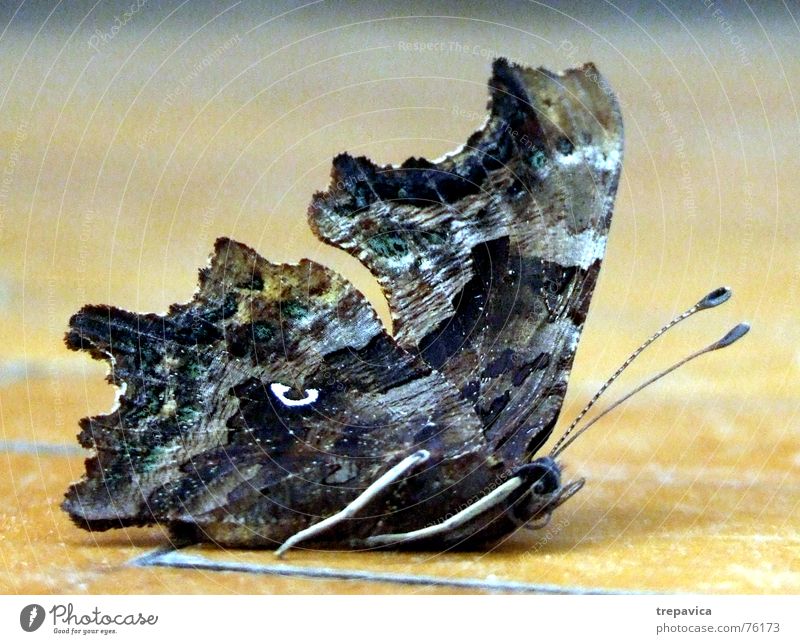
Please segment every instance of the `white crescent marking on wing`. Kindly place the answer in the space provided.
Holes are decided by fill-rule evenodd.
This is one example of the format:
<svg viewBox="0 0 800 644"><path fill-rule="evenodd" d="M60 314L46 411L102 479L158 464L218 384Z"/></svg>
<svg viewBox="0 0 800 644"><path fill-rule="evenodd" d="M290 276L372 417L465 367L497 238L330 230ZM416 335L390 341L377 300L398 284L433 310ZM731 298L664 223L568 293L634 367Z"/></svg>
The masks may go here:
<svg viewBox="0 0 800 644"><path fill-rule="evenodd" d="M319 391L316 389L309 389L305 390L305 397L301 399L291 399L286 397L285 394L290 391L291 388L280 383L273 383L269 386L272 392L284 405L291 407L308 405L313 403L319 398Z"/></svg>

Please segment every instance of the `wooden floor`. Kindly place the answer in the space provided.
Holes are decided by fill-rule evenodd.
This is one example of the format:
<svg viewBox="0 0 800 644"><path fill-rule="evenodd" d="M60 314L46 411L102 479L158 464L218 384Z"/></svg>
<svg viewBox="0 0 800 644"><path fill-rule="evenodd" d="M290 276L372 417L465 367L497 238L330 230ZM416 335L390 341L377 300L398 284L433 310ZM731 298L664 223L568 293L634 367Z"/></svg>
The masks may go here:
<svg viewBox="0 0 800 644"><path fill-rule="evenodd" d="M148 34L169 11L150 7L107 42L88 47L90 34L113 25L114 11L94 16L76 32L81 16L59 14L36 36L44 16L8 28L0 43L0 593L324 593L615 592L798 593L800 589L800 206L797 30L791 16L722 15L730 29L704 7L674 17L562 16L544 9L478 10L472 18L409 18L399 2L387 20L366 4L349 15L301 10L275 20L233 9L191 35L215 15L203 9ZM564 457L570 475L587 477L587 486L540 532L521 532L491 552L431 554L295 551L279 562L272 553L195 547L173 552L160 528L91 534L74 527L58 507L66 487L82 474L84 456L75 439L78 418L108 409L114 397L101 365L65 349L61 340L70 314L89 301L140 311L158 311L192 296L196 275L217 236L232 235L276 262L310 257L340 270L368 294L386 320L386 307L369 273L354 260L315 241L305 224L305 208L312 192L326 186L330 158L345 148L383 162L399 162L411 154L436 157L463 142L482 119L492 52L556 69L593 59L619 94L626 122L626 160L610 242L557 434L640 340L716 285L732 286L735 298L719 310L699 315L655 346L612 392L618 394L746 318L754 329L739 345L703 358L633 400L593 429ZM445 43L423 52L407 43Z"/></svg>

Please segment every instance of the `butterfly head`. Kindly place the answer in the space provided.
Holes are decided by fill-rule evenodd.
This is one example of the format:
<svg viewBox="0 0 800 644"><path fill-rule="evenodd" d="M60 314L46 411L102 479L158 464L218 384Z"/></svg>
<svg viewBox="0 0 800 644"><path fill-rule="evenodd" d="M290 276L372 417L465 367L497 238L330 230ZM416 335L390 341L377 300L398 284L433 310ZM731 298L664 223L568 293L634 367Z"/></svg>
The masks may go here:
<svg viewBox="0 0 800 644"><path fill-rule="evenodd" d="M530 464L525 465L517 472L517 476L521 477L533 496L544 497L550 496L558 492L561 487L561 467L554 459L549 456L534 459Z"/></svg>
<svg viewBox="0 0 800 644"><path fill-rule="evenodd" d="M558 462L550 456L545 456L534 460L515 471L515 476L523 481L519 488L519 494L512 506L511 510L516 521L522 524L548 517L550 513L559 504L564 488L562 481L562 469Z"/></svg>

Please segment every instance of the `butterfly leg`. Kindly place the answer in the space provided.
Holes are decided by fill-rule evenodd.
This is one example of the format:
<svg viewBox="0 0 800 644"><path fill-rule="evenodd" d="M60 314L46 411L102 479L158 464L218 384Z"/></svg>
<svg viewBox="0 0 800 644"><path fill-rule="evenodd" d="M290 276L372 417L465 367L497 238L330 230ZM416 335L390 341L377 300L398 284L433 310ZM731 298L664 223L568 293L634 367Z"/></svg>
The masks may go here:
<svg viewBox="0 0 800 644"><path fill-rule="evenodd" d="M551 511L557 508L577 493L585 485L585 479L581 478L573 481L564 486L557 499L550 507Z"/></svg>
<svg viewBox="0 0 800 644"><path fill-rule="evenodd" d="M500 504L523 483L523 479L519 477L512 477L494 490L452 517L438 524L410 532L378 535L370 537L365 540L366 545L372 547L390 545L445 534L460 527L486 511Z"/></svg>
<svg viewBox="0 0 800 644"><path fill-rule="evenodd" d="M523 525L526 530L535 531L540 530L547 526L551 520L552 514L551 512L548 512L534 520Z"/></svg>
<svg viewBox="0 0 800 644"><path fill-rule="evenodd" d="M354 516L363 508L383 492L388 486L404 476L410 470L430 458L430 453L426 450L419 450L404 459L373 482L355 499L337 513L294 534L281 545L276 551L277 557L282 557L287 551L301 542L309 539L337 524Z"/></svg>

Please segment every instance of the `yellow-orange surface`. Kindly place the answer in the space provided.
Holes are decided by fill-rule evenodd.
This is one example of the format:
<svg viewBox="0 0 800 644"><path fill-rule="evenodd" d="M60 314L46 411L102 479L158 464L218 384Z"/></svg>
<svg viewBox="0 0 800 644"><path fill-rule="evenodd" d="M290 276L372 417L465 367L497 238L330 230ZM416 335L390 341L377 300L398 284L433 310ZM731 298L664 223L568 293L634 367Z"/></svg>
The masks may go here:
<svg viewBox="0 0 800 644"><path fill-rule="evenodd" d="M702 6L682 22L610 15L565 17L542 9L496 11L480 8L467 18L408 18L401 7L379 9L365 5L348 15L303 9L273 21L232 11L192 35L213 13L168 22L149 35L162 16L155 7L94 51L73 15L35 35L39 23L9 29L0 40L0 151L0 587L6 593L338 593L505 592L517 581L520 589L800 593L800 201L797 30L789 19L734 19L736 42ZM746 318L754 330L737 346L702 359L641 394L592 430L564 457L570 474L587 477L587 485L541 532L522 531L493 552L429 554L291 551L282 575L248 566L276 566L273 553L193 547L186 554L239 565L238 571L132 565L133 560L169 544L160 528L91 534L75 528L58 507L64 490L84 469L75 438L78 418L108 409L114 397L101 365L65 350L61 340L69 315L86 302L103 302L138 311L159 311L192 295L197 273L217 236L228 235L251 245L274 262L310 257L342 271L367 293L386 320L387 308L370 276L355 260L316 241L304 223L309 195L326 185L330 158L345 149L388 163L413 155L436 157L463 142L482 120L491 52L555 69L593 59L620 96L626 123L626 159L607 256L579 352L558 434L602 381L646 335L712 288L725 283L736 293L729 305L682 325L650 351L612 391L618 393ZM439 49L408 48L405 43L446 43ZM102 14L91 25L113 24L113 15Z"/></svg>

